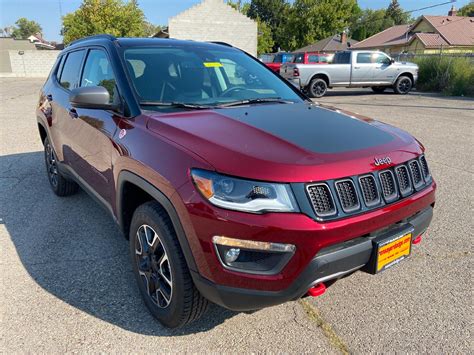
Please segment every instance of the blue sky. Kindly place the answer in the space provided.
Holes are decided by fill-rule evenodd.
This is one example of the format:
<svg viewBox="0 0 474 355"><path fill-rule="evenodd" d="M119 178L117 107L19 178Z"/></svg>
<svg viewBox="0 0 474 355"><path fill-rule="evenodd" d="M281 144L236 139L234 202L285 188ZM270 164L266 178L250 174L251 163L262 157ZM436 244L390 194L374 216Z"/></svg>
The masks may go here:
<svg viewBox="0 0 474 355"><path fill-rule="evenodd" d="M23 17L37 21L43 28L44 37L48 40L61 41L60 30L61 26L60 9L63 15L76 10L81 4L82 0L0 0L0 29L13 24L18 18ZM201 1L199 0L139 0L139 3L147 18L151 23L158 24L167 24L167 19L172 16ZM399 0L399 2L405 10L412 10L449 1L450 0ZM390 0L359 0L359 5L363 8L371 8L375 9L388 7ZM451 3L445 5L422 11L413 13L414 18L422 14L438 15L445 15L451 7ZM467 4L470 0L459 0L454 3L457 8L461 7Z"/></svg>

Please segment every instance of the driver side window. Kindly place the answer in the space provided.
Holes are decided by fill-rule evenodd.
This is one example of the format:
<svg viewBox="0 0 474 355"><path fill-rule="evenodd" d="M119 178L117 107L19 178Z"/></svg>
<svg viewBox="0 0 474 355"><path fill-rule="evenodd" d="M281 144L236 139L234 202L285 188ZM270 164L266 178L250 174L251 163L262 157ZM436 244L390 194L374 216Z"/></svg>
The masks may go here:
<svg viewBox="0 0 474 355"><path fill-rule="evenodd" d="M107 89L110 95L110 102L113 102L116 90L116 86L115 79L111 65L104 51L96 49L91 49L88 54L85 65L80 86L82 87L93 86L101 86Z"/></svg>

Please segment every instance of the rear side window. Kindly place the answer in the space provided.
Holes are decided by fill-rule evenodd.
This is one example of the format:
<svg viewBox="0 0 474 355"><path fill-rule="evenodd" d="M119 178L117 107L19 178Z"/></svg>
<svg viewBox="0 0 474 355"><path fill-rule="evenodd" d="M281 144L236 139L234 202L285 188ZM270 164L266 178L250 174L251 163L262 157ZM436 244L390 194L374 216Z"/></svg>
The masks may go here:
<svg viewBox="0 0 474 355"><path fill-rule="evenodd" d="M75 51L68 54L62 69L60 80L60 85L66 89L71 90L77 85L81 67L82 60L84 55L84 49L79 51Z"/></svg>
<svg viewBox="0 0 474 355"><path fill-rule="evenodd" d="M107 89L112 103L115 91L115 77L109 60L106 54L103 50L93 49L90 50L85 63L84 69L80 86L82 87L93 86L101 86Z"/></svg>
<svg viewBox="0 0 474 355"><path fill-rule="evenodd" d="M298 54L295 56L294 63L304 63L304 53L299 53L301 54Z"/></svg>
<svg viewBox="0 0 474 355"><path fill-rule="evenodd" d="M372 63L372 54L370 53L358 53L357 56L357 63L362 64L368 64Z"/></svg>
<svg viewBox="0 0 474 355"><path fill-rule="evenodd" d="M335 54L333 62L335 64L350 64L350 53L348 52L341 52Z"/></svg>

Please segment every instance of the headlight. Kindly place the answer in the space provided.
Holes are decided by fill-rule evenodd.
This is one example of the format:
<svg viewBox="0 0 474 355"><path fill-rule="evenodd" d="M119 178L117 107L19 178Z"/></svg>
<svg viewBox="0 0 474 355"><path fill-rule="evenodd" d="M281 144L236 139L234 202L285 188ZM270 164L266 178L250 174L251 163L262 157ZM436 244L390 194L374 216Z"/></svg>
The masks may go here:
<svg viewBox="0 0 474 355"><path fill-rule="evenodd" d="M223 208L240 211L256 213L269 212L299 212L298 207L290 187L288 184L279 184L247 180L230 177L203 170L193 169L191 172L192 178L197 188L201 193L210 203Z"/></svg>

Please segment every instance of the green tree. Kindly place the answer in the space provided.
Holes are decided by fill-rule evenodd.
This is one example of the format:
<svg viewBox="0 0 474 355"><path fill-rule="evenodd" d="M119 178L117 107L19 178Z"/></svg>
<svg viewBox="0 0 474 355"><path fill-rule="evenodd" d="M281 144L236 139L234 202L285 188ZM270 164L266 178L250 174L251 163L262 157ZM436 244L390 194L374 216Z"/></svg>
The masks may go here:
<svg viewBox="0 0 474 355"><path fill-rule="evenodd" d="M40 25L36 22L32 20L29 20L25 18L19 18L15 23L16 25L12 31L11 36L17 39L26 39L32 35L43 32L42 31L42 29Z"/></svg>
<svg viewBox="0 0 474 355"><path fill-rule="evenodd" d="M147 21L144 21L143 26L143 36L148 37L150 37L154 35L161 30L164 26L158 25L154 25L151 23Z"/></svg>
<svg viewBox="0 0 474 355"><path fill-rule="evenodd" d="M378 10L365 9L359 17L351 24L350 28L351 38L360 41L384 30L389 27L394 25L393 19L386 16L386 10L382 9Z"/></svg>
<svg viewBox="0 0 474 355"><path fill-rule="evenodd" d="M287 31L288 20L291 8L291 5L285 0L252 0L249 4L247 3L242 6L248 5L248 9L247 14L250 18L264 22L269 26L274 43L273 49L276 51L286 43L288 35Z"/></svg>
<svg viewBox="0 0 474 355"><path fill-rule="evenodd" d="M292 50L302 47L342 31L348 27L351 21L353 13L359 9L356 0L295 0L290 13L287 27L285 31L287 35L287 40L284 46L285 49Z"/></svg>
<svg viewBox="0 0 474 355"><path fill-rule="evenodd" d="M463 16L474 17L474 2L470 2L470 3L464 6L459 9L458 14L459 16Z"/></svg>
<svg viewBox="0 0 474 355"><path fill-rule="evenodd" d="M398 2L398 0L391 0L391 2L388 7L385 14L386 18L394 20L393 21L394 25L400 25L409 23L409 22L411 18L409 14L403 11Z"/></svg>
<svg viewBox="0 0 474 355"><path fill-rule="evenodd" d="M62 33L65 44L69 43L74 40L87 36L104 33L122 37L136 37L145 35L145 17L136 0L132 0L125 2L122 0L83 0L83 2L78 10L63 17L63 24Z"/></svg>
<svg viewBox="0 0 474 355"><path fill-rule="evenodd" d="M271 52L273 50L274 42L270 26L264 22L260 20L258 20L258 44L257 49L258 55Z"/></svg>

